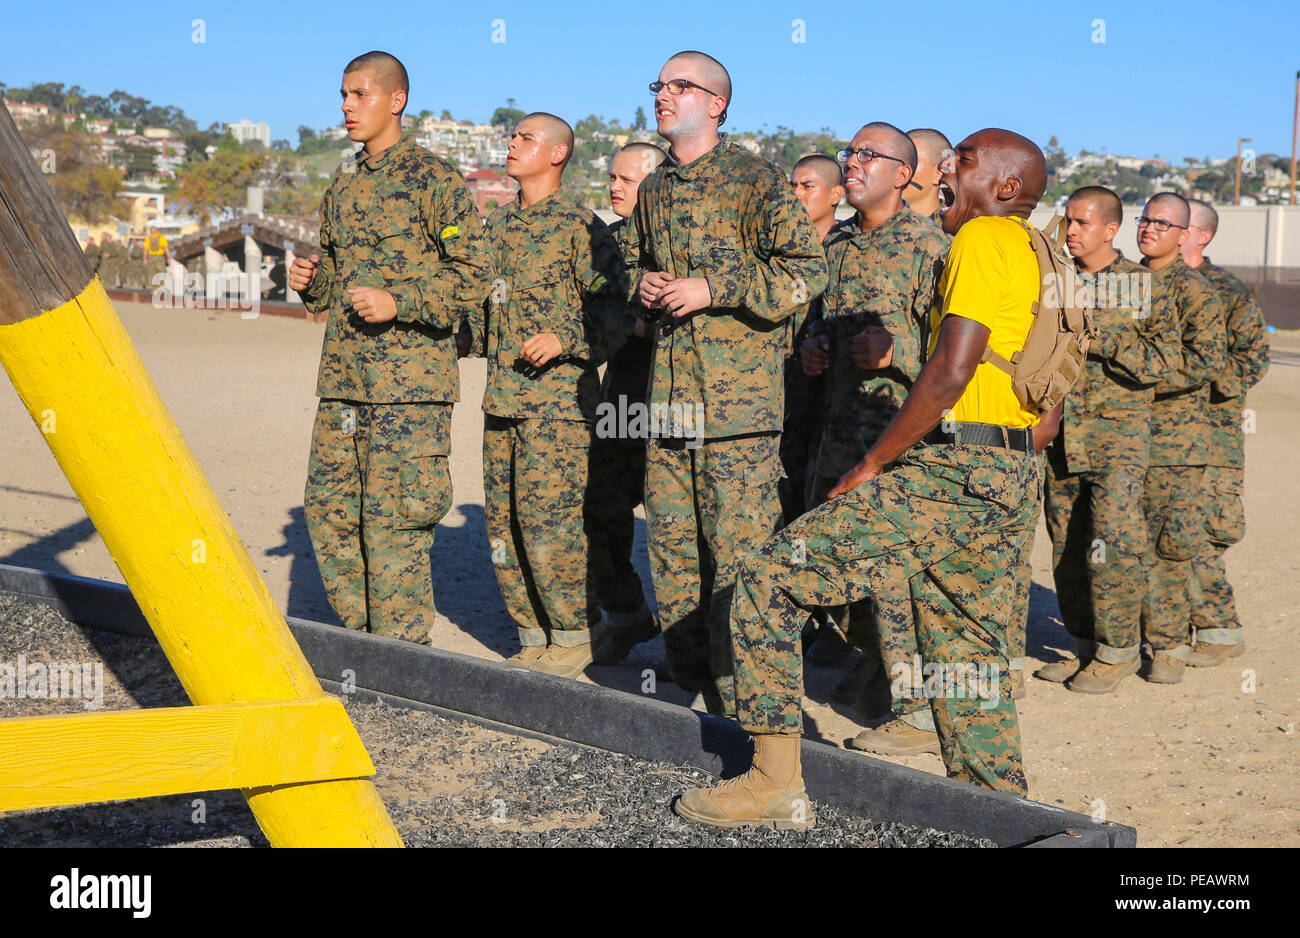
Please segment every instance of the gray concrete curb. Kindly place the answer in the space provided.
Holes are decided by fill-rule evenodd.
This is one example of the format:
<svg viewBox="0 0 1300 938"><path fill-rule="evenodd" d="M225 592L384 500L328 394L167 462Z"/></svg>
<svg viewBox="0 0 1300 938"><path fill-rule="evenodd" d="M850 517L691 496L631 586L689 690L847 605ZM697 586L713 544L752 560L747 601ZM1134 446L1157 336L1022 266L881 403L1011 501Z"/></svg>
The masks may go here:
<svg viewBox="0 0 1300 938"><path fill-rule="evenodd" d="M694 766L728 778L748 766L750 743L733 722L648 697L555 677L500 663L291 617L287 620L317 676L333 686L352 680L358 689L389 701L469 716L479 722L520 728L534 734L649 759ZM899 766L816 742L803 742L804 779L811 797L873 819L963 832L988 838L1002 846L1135 847L1137 831L1133 828ZM153 635L127 587L98 580L0 565L0 592L51 606L81 625L131 635Z"/></svg>

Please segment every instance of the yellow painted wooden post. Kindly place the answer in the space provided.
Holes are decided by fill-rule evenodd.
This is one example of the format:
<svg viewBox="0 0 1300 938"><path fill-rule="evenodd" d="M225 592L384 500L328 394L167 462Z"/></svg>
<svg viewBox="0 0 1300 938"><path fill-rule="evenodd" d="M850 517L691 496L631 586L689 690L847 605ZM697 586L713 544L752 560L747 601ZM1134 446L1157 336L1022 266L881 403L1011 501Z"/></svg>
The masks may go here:
<svg viewBox="0 0 1300 938"><path fill-rule="evenodd" d="M319 699L324 693L222 508L160 398L98 279L94 276L7 111L0 106L0 361L108 548L192 701L200 706ZM401 846L401 841L370 780L357 778L245 788L248 801L269 841L276 846Z"/></svg>

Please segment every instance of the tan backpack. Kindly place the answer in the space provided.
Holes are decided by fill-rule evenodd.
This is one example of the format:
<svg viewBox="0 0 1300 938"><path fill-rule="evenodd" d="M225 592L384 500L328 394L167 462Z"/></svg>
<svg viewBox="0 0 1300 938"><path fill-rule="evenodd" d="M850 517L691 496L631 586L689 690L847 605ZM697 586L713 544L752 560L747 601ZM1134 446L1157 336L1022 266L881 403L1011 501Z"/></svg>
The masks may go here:
<svg viewBox="0 0 1300 938"><path fill-rule="evenodd" d="M1031 311L1034 319L1023 348L1012 356L1010 361L986 347L981 360L993 364L1011 376L1013 389L1022 407L1046 414L1061 402L1082 373L1089 345L1098 335L1090 308L1079 303L1088 303L1089 292L1084 288L1073 263L1063 252L1067 222L1058 214L1041 232L1019 218L1014 218L1027 232L1037 260L1040 274L1040 294Z"/></svg>

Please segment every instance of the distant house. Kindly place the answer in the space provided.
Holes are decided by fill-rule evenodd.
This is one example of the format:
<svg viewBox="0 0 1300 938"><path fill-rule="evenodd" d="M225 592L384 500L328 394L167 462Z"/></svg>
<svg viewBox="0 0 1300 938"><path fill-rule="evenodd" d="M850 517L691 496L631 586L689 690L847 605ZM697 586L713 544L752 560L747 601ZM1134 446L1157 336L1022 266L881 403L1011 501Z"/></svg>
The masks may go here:
<svg viewBox="0 0 1300 938"><path fill-rule="evenodd" d="M514 199L517 189L515 182L507 176L489 169L479 169L466 176L466 182L475 200L476 206L481 215L486 216L498 206Z"/></svg>

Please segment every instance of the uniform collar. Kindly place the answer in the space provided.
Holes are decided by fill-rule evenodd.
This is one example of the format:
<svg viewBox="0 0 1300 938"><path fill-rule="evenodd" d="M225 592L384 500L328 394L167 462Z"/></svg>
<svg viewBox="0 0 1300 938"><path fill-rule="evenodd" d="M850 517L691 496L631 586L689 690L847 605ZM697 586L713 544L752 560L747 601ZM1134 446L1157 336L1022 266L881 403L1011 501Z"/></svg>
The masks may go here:
<svg viewBox="0 0 1300 938"><path fill-rule="evenodd" d="M892 215L878 226L869 231L863 232L858 229L856 215L849 220L849 232L853 244L860 249L864 249L873 239L908 223L911 217L920 218L917 214L905 205L900 210Z"/></svg>
<svg viewBox="0 0 1300 938"><path fill-rule="evenodd" d="M665 172L685 180L690 180L706 174L714 164L721 158L723 154L736 146L726 133L720 133L718 143L708 151L689 163L683 164L678 161L670 150L668 159L661 165Z"/></svg>
<svg viewBox="0 0 1300 938"><path fill-rule="evenodd" d="M1180 254L1175 257L1174 261L1170 263L1160 270L1155 270L1151 271L1154 276L1158 278L1175 275L1184 274L1193 269L1188 267ZM1147 262L1147 258L1143 257L1142 266L1150 270Z"/></svg>
<svg viewBox="0 0 1300 938"><path fill-rule="evenodd" d="M403 135L400 139L377 155L366 154L364 149L360 152L364 155L357 159L357 165L369 171L373 171L383 168L396 153L402 152L414 145L413 140L409 135Z"/></svg>
<svg viewBox="0 0 1300 938"><path fill-rule="evenodd" d="M525 209L522 205L522 189L517 193L509 208L508 217L512 219L517 217L523 224L530 224L537 219L545 217L551 208L558 203L569 201L567 191L562 186Z"/></svg>

